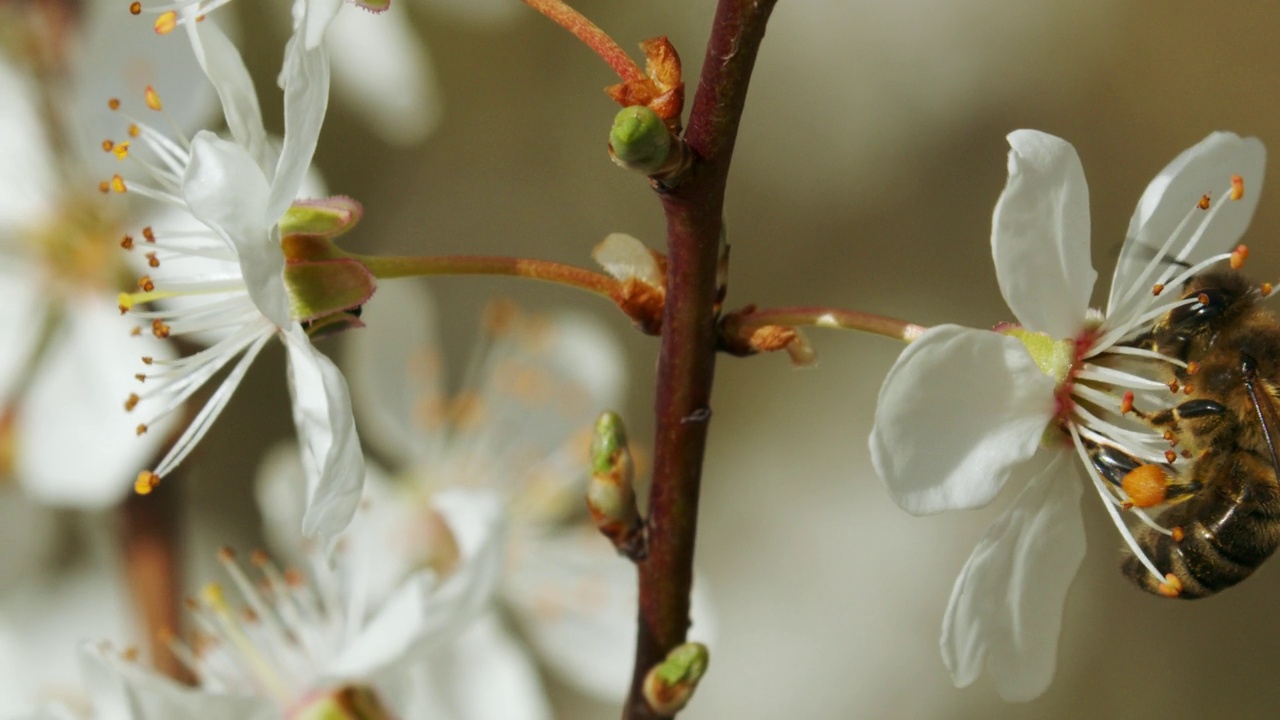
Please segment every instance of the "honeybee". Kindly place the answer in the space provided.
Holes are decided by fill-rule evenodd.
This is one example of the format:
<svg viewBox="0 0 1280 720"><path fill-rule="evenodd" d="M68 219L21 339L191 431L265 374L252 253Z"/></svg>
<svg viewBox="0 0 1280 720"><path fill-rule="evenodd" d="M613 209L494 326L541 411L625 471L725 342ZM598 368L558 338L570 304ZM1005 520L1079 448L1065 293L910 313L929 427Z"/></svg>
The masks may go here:
<svg viewBox="0 0 1280 720"><path fill-rule="evenodd" d="M1145 526L1135 533L1137 544L1167 580L1162 584L1136 555L1128 554L1122 565L1123 574L1145 590L1167 596L1198 598L1212 595L1245 579L1280 546L1280 458L1277 454L1280 432L1280 320L1257 304L1264 292L1233 270L1215 270L1195 275L1185 284L1182 298L1196 300L1168 311L1147 333L1131 343L1185 363L1185 367L1171 365L1170 389L1182 389L1185 400L1167 409L1139 416L1181 450L1182 461L1160 466L1170 479L1163 500L1169 506L1155 520L1166 532ZM1094 465L1104 477L1119 485L1122 479L1144 465L1116 448L1098 447L1089 452Z"/></svg>

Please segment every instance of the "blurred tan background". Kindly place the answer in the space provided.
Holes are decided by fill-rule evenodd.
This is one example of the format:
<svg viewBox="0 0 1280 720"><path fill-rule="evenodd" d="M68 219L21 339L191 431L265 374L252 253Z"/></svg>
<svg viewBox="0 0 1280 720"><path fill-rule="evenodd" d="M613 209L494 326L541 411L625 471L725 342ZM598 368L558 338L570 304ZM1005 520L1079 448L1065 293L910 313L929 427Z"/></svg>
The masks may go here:
<svg viewBox="0 0 1280 720"><path fill-rule="evenodd" d="M989 216L1005 179L1005 133L1022 126L1047 130L1076 144L1090 184L1099 303L1134 204L1150 178L1176 154L1217 128L1254 136L1280 150L1279 7L1263 3L1150 3L915 0L869 4L781 0L759 58L728 192L728 229L734 252L728 305L830 304L892 315L925 324L955 322L982 327L1008 318L989 262ZM687 718L986 718L1274 716L1280 701L1279 565L1274 561L1241 587L1203 602L1169 603L1138 593L1117 573L1119 539L1096 502L1085 496L1090 550L1068 601L1057 678L1045 697L1026 705L1004 705L987 681L954 690L936 649L941 618L954 577L998 508L918 520L889 502L870 466L866 445L877 388L900 347L885 339L814 331L820 365L793 371L782 357L723 358L719 364L698 553L719 613L720 641ZM467 23L431 5L398 0L391 13L416 25L430 44L447 105L439 131L410 150L380 144L336 101L330 112L317 158L332 190L360 198L367 216L343 245L361 251L519 254L589 265L589 249L608 233L622 230L661 247L663 216L644 180L611 165L604 148L614 108L599 89L613 81L607 68L561 30L529 10L495 26ZM278 347L259 362L202 448L205 471L183 490L200 523L187 553L211 569L213 551L246 517L257 453L291 431ZM516 281L448 278L433 282L451 354L462 359L484 300L499 292L534 308L582 305L614 324L629 350L634 381L626 416L638 439L648 437L656 340L638 335L606 303L565 290ZM715 3L580 1L576 5L630 49L643 38L666 33L682 54L692 94ZM238 3L245 51L264 90L283 48L260 3ZM1270 180L1250 235L1253 273L1280 278L1278 183ZM560 718L616 718L616 709L589 701L556 687ZM263 97L267 118L280 118L276 96Z"/></svg>

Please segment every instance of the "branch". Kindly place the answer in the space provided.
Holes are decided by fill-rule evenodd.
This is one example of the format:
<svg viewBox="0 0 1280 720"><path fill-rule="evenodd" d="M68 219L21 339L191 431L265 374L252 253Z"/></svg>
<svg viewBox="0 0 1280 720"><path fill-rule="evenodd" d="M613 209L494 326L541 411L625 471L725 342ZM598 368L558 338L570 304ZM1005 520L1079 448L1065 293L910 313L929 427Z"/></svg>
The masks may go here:
<svg viewBox="0 0 1280 720"><path fill-rule="evenodd" d="M660 196L667 220L668 242L667 294L657 380L654 472L648 512L649 556L639 563L639 612L637 645L632 687L623 715L626 720L646 720L663 717L644 700L644 680L650 669L663 661L669 652L685 642L690 620L690 597L701 471L708 429L716 344L717 271L725 185L752 69L775 0L719 0L685 139L696 158L683 179Z"/></svg>

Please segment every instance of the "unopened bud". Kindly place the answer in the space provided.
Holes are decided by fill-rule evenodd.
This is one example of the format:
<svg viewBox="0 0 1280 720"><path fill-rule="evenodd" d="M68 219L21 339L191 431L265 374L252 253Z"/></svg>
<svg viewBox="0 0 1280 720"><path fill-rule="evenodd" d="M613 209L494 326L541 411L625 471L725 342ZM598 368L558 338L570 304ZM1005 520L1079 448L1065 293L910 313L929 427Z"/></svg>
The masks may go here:
<svg viewBox="0 0 1280 720"><path fill-rule="evenodd" d="M653 667L645 677L643 688L644 699L654 711L661 715L675 715L687 705L697 685L707 670L709 659L708 649L701 643L692 642L678 646L667 655L664 661Z"/></svg>
<svg viewBox="0 0 1280 720"><path fill-rule="evenodd" d="M597 421L590 449L592 475L586 494L587 505L598 529L622 552L635 557L641 533L642 525L636 502L633 484L633 465L622 420L616 413L606 410Z"/></svg>
<svg viewBox="0 0 1280 720"><path fill-rule="evenodd" d="M611 155L615 162L622 167L648 175L657 172L665 165L671 150L672 140L669 128L655 112L647 107L637 105L624 108L616 115L609 136L609 147Z"/></svg>
<svg viewBox="0 0 1280 720"><path fill-rule="evenodd" d="M387 710L372 689L361 686L348 686L325 691L306 699L301 705L287 713L288 720L394 720L394 716Z"/></svg>

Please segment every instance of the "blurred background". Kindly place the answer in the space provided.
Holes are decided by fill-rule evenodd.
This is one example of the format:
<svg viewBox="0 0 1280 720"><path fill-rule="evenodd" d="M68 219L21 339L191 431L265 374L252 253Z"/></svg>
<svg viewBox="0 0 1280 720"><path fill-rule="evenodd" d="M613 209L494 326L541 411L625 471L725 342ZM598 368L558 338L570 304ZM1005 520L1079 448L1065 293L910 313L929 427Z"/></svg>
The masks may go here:
<svg viewBox="0 0 1280 720"><path fill-rule="evenodd" d="M865 310L928 325L950 321L981 328L1008 319L989 258L990 213L1005 180L1006 132L1025 126L1071 140L1082 158L1090 188L1098 304L1135 203L1148 181L1173 157L1215 129L1232 130L1280 149L1279 7L1261 3L1152 3L905 0L888 4L782 0L775 11L756 69L728 188L727 221L733 253L727 306L823 304ZM879 383L902 346L881 338L811 330L820 363L797 371L783 357L723 358L718 362L697 559L715 602L719 630L708 673L684 718L988 718L1270 716L1279 702L1280 624L1274 616L1280 573L1275 561L1230 593L1190 604L1164 601L1136 591L1118 572L1120 540L1090 493L1084 503L1090 549L1067 602L1056 680L1044 696L1026 705L1003 704L988 680L955 690L937 652L940 623L955 574L1011 493L981 512L912 518L887 499L865 449ZM331 191L359 198L367 214L342 245L359 252L520 254L590 266L589 250L610 232L627 232L660 249L665 223L646 181L611 164L604 146L615 107L599 90L616 80L603 64L565 32L522 5L481 17L460 3L396 0L388 18L412 24L428 44L443 105L434 134L410 146L385 143L338 97L332 104L316 158ZM255 531L250 484L262 452L292 432L280 350L273 342L201 447L199 467L179 491L191 532L185 548L196 580L211 575L215 547ZM503 279L446 278L433 282L450 368L461 369L485 301L500 293L531 309L582 307L614 326L628 351L632 381L625 418L642 444L650 435L655 339L639 335L609 304L559 288ZM630 50L643 38L666 34L681 53L691 99L715 3L581 0L574 4ZM235 3L242 48L262 91L269 89L283 49L281 24L271 3ZM1249 234L1253 275L1280 278L1280 183L1271 180ZM549 679L561 719L617 717L616 708L594 702ZM264 115L279 128L279 96L263 92Z"/></svg>

